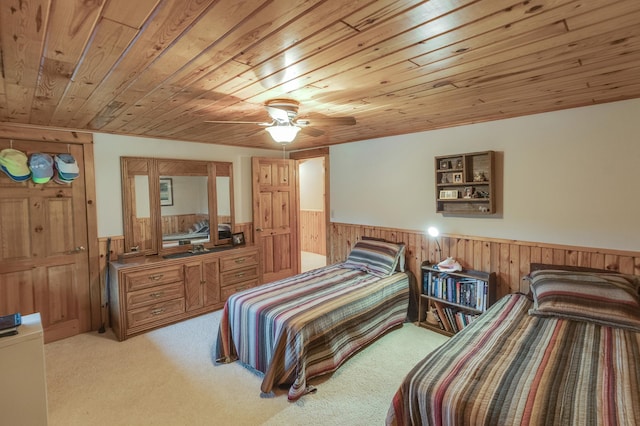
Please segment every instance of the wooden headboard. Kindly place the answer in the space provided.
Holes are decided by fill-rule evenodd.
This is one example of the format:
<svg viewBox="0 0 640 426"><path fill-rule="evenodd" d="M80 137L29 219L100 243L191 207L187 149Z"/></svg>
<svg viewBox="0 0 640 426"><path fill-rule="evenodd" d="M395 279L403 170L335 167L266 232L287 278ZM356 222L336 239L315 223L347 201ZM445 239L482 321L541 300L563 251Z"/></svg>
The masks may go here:
<svg viewBox="0 0 640 426"><path fill-rule="evenodd" d="M592 268L576 266L562 265L558 265L538 263L530 263L530 272L547 269L567 271L578 272L585 272L608 273L619 273L618 271Z"/></svg>

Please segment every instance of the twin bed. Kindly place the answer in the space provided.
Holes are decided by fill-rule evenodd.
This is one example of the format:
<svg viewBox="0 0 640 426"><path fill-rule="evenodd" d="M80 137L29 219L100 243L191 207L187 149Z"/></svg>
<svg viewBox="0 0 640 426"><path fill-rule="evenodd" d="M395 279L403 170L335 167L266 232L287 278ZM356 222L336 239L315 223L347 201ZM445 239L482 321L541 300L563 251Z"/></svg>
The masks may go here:
<svg viewBox="0 0 640 426"><path fill-rule="evenodd" d="M400 385L391 402L385 423L392 425L640 425L640 278L632 275L542 269L530 273L530 294L511 294L502 298L471 324L413 367ZM334 371L351 355L389 330L405 321L410 298L409 275L402 271L404 246L380 241L359 241L345 262L305 273L233 295L225 305L219 329L216 358L220 363L238 360L265 375L260 389L266 393L281 385L289 386L288 399L294 400L315 389L307 383L310 378Z"/></svg>
<svg viewBox="0 0 640 426"><path fill-rule="evenodd" d="M395 269L403 269L404 245L372 240L357 243L346 262L314 270L232 295L225 304L221 320L215 356L217 361L223 363L239 360L246 365L264 374L261 391L268 394L276 387L284 385L289 387L288 398L293 401L314 390L307 382L311 378L334 371L353 354L389 330L403 323L406 319L409 300L409 274Z"/></svg>
<svg viewBox="0 0 640 426"><path fill-rule="evenodd" d="M638 277L619 274L603 274L541 269L530 274L530 295L511 294L502 298L470 325L420 362L409 372L394 397L386 421L388 425L640 425L640 282Z"/></svg>

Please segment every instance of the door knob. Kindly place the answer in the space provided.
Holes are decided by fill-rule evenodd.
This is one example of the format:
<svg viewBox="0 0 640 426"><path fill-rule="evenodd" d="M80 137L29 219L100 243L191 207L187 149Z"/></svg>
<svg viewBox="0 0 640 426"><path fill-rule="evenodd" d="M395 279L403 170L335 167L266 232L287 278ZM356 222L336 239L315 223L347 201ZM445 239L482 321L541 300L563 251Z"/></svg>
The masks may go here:
<svg viewBox="0 0 640 426"><path fill-rule="evenodd" d="M257 233L258 232L260 232L264 229L260 228L256 228Z"/></svg>
<svg viewBox="0 0 640 426"><path fill-rule="evenodd" d="M73 254L81 252L86 251L86 248L83 246L79 246L71 250L64 253L69 254Z"/></svg>

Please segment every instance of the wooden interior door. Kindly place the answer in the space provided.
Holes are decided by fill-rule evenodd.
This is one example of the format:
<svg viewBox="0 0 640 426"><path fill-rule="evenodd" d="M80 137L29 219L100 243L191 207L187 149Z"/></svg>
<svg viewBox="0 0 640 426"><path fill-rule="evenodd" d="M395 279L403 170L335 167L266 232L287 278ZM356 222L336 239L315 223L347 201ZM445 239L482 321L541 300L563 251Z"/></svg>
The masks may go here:
<svg viewBox="0 0 640 426"><path fill-rule="evenodd" d="M62 185L52 180L45 184L35 184L30 180L18 183L13 181L4 173L0 172L0 315L16 312L26 315L36 312L41 314L46 342L71 336L91 329L91 320L86 200L83 158L83 150L81 145L44 142L0 139L0 149L12 147L29 155L35 152L53 154L69 152L77 160L81 175L70 184Z"/></svg>
<svg viewBox="0 0 640 426"><path fill-rule="evenodd" d="M268 282L297 274L300 270L300 264L298 232L297 168L296 161L285 159L262 158L254 157L252 161L252 176L254 242L262 248L263 281Z"/></svg>

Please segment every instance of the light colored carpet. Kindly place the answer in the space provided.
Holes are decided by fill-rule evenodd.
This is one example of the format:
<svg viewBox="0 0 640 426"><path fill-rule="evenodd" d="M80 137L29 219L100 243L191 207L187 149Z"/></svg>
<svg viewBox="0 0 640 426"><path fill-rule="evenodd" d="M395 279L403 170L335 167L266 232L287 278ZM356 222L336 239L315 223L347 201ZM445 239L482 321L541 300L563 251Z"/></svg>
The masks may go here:
<svg viewBox="0 0 640 426"><path fill-rule="evenodd" d="M119 342L109 330L106 334L88 333L45 345L48 394L49 422L50 426L99 425L373 425L383 424L390 402L402 379L414 364L448 339L409 323L388 333L350 359L334 374L314 379L310 383L318 386L317 393L307 395L294 403L288 402L285 390L279 390L274 397L260 397L261 378L238 363L214 366L212 356L221 310Z"/></svg>

